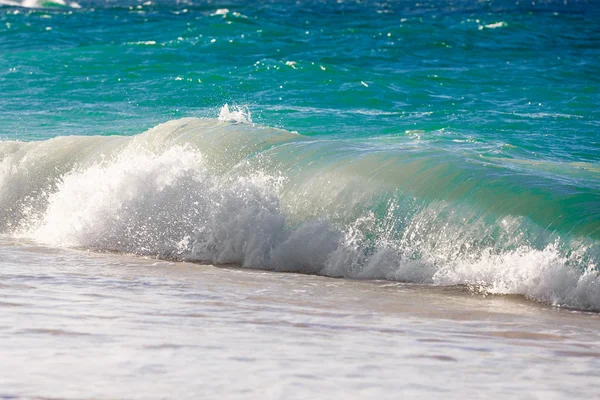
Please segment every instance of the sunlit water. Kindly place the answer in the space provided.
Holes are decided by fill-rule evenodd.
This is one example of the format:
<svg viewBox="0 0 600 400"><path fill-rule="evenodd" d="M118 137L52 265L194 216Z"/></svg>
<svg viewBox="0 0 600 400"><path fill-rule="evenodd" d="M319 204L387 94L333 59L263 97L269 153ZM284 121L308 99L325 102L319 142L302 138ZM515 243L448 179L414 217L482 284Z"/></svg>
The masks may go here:
<svg viewBox="0 0 600 400"><path fill-rule="evenodd" d="M592 0L488 1L226 1L0 0L0 398L399 398L593 398L599 393L600 323L600 3Z"/></svg>

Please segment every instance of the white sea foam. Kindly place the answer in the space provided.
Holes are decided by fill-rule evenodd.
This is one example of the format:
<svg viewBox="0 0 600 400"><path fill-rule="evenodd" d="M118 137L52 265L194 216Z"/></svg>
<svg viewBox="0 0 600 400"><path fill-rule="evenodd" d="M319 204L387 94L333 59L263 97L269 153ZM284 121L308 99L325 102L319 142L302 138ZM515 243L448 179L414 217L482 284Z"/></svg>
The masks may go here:
<svg viewBox="0 0 600 400"><path fill-rule="evenodd" d="M210 14L210 16L221 16L226 17L229 12L230 12L229 9L223 8L222 9L218 9L213 13Z"/></svg>
<svg viewBox="0 0 600 400"><path fill-rule="evenodd" d="M499 28L507 26L507 25L505 22L501 21L500 22L483 25L486 27L484 28L492 29Z"/></svg>
<svg viewBox="0 0 600 400"><path fill-rule="evenodd" d="M156 45L157 43L157 42L153 40L148 40L150 41L142 41L132 42L128 42L125 44L134 45L149 45L147 46Z"/></svg>
<svg viewBox="0 0 600 400"><path fill-rule="evenodd" d="M493 29L502 28L508 26L508 25L506 22L502 21L499 22L482 25L479 25L478 28L479 30L488 29Z"/></svg>

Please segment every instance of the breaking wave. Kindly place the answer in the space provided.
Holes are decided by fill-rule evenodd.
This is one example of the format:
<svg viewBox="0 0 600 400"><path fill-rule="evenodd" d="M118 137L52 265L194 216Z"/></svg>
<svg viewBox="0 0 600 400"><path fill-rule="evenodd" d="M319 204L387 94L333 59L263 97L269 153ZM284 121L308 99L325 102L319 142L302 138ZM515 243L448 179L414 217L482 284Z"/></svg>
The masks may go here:
<svg viewBox="0 0 600 400"><path fill-rule="evenodd" d="M518 294L549 304L600 311L600 278L598 274L598 204L590 201L595 194L584 187L574 189L562 180L554 182L508 173L497 165L477 164L430 148L317 139L282 130L248 124L250 116L242 110L226 111L218 119L186 119L171 121L134 137L62 137L40 142L0 142L0 232L6 235L24 236L49 245L112 251L179 260L234 264L246 267L343 277L396 280L444 285L465 285L480 293Z"/></svg>

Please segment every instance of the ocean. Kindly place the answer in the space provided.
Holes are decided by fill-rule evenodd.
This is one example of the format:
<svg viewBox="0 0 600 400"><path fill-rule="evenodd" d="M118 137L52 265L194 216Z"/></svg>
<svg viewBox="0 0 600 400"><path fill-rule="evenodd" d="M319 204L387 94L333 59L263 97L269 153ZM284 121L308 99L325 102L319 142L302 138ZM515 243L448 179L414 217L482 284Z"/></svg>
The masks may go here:
<svg viewBox="0 0 600 400"><path fill-rule="evenodd" d="M593 398L600 388L600 3L594 0L226 1L0 0L0 398L104 399L193 398L519 398Z"/></svg>

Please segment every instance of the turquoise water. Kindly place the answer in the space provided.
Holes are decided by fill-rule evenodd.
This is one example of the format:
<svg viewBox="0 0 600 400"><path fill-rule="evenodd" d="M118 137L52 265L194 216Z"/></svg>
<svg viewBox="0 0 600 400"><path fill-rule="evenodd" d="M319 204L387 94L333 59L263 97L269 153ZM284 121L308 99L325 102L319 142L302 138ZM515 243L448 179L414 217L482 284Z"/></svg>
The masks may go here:
<svg viewBox="0 0 600 400"><path fill-rule="evenodd" d="M378 278L473 287L476 291L520 294L540 301L577 308L600 310L600 281L597 275L600 249L600 5L593 1L415 1L189 2L146 2L82 1L75 3L0 0L0 232L56 245L348 277Z"/></svg>

